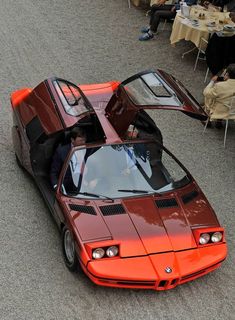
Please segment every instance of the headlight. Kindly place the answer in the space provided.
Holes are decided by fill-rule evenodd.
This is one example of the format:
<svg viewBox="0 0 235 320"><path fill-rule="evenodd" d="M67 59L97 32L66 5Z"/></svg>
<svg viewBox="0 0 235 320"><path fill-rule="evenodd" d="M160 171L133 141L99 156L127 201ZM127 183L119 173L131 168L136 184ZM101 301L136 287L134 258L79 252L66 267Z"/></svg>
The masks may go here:
<svg viewBox="0 0 235 320"><path fill-rule="evenodd" d="M200 235L199 242L201 245L207 244L208 243L210 239L210 235L208 233L204 233Z"/></svg>
<svg viewBox="0 0 235 320"><path fill-rule="evenodd" d="M106 251L106 255L109 257L113 257L117 255L118 253L118 247L114 246L109 247Z"/></svg>
<svg viewBox="0 0 235 320"><path fill-rule="evenodd" d="M216 232L214 233L213 233L211 237L211 241L215 243L218 242L220 242L223 236L221 232Z"/></svg>
<svg viewBox="0 0 235 320"><path fill-rule="evenodd" d="M100 259L104 257L105 253L104 249L100 248L98 248L94 250L92 254L92 257L95 259Z"/></svg>

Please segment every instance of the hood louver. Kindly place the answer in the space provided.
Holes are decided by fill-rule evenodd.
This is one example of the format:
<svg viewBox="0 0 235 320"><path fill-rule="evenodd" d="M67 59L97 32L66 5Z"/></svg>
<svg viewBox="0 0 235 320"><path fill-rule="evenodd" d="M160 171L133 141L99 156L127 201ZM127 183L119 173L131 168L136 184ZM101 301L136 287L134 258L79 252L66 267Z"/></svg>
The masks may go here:
<svg viewBox="0 0 235 320"><path fill-rule="evenodd" d="M178 203L177 203L176 199L172 198L168 199L155 200L155 202L158 208L165 208L178 207Z"/></svg>
<svg viewBox="0 0 235 320"><path fill-rule="evenodd" d="M116 204L118 205L113 205L101 206L99 207L101 211L104 216L108 216L115 215L124 214L126 213L124 207L120 204Z"/></svg>
<svg viewBox="0 0 235 320"><path fill-rule="evenodd" d="M78 205L74 204L69 204L70 209L76 211L92 215L96 215L96 213L93 207L89 206Z"/></svg>
<svg viewBox="0 0 235 320"><path fill-rule="evenodd" d="M187 204L188 203L198 196L200 194L195 190L193 190L193 191L189 193L182 196L182 200L184 204Z"/></svg>

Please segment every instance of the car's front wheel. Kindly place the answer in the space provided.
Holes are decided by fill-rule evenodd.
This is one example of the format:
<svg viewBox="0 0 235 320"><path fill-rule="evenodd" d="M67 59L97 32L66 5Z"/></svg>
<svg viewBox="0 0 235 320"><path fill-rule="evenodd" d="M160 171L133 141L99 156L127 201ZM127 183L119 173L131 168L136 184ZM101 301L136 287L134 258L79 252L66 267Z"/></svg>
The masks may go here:
<svg viewBox="0 0 235 320"><path fill-rule="evenodd" d="M62 233L62 246L65 263L69 270L73 272L78 270L79 264L79 262L76 253L75 246L75 242L72 234L70 230L65 226L64 227Z"/></svg>

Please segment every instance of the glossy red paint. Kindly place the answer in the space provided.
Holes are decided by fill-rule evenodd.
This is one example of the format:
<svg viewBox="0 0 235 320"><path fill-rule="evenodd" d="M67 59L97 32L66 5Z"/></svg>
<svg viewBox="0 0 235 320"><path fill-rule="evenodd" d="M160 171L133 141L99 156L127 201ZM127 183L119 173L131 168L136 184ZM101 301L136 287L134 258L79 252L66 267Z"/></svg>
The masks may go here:
<svg viewBox="0 0 235 320"><path fill-rule="evenodd" d="M199 224L190 224L184 213L183 207L158 209L155 203L156 197L146 197L123 200L122 203L124 205L127 215L116 215L104 217L101 213L99 208L105 205L96 201L87 203L86 206L91 207L96 211L96 216L70 211L71 218L75 227L78 231L83 242L95 240L97 241L115 238L121 245L121 257L126 257L131 255L135 256L139 255L183 250L197 247L193 232L199 228ZM208 217L213 216L213 211L208 210L205 213ZM221 230L218 222L211 230ZM73 201L73 204L80 204L84 205L84 202L78 201ZM164 199L171 198L171 193L167 196L164 196ZM201 212L198 212L198 217L200 220ZM116 201L112 204L119 204L119 201ZM122 239L128 239L127 243ZM67 205L69 209L69 203Z"/></svg>
<svg viewBox="0 0 235 320"><path fill-rule="evenodd" d="M11 99L11 104L13 108L14 108L18 107L20 103L24 101L28 95L32 92L32 89L28 88L24 88L26 89L22 89L17 91L13 93L12 92Z"/></svg>
<svg viewBox="0 0 235 320"><path fill-rule="evenodd" d="M207 247L199 249L195 249L177 252L172 252L152 255L148 256L123 259L119 259L95 261L89 262L88 267L85 271L89 278L94 282L100 285L108 286L140 288L158 290L165 290L170 289L178 285L195 279L217 269L225 258L227 251L226 245L223 243L217 247L216 253L211 247ZM167 266L171 266L172 272L167 274L165 270ZM161 287L161 281L163 285Z"/></svg>
<svg viewBox="0 0 235 320"><path fill-rule="evenodd" d="M224 229L222 228L215 227L212 227L208 228L200 228L193 230L193 231L198 248L199 247L212 246L217 244L220 245L220 243L225 241ZM199 241L200 235L205 233L212 234L216 232L221 232L222 234L222 238L221 242L216 243L211 242L211 241L206 244L202 245Z"/></svg>
<svg viewBox="0 0 235 320"><path fill-rule="evenodd" d="M46 85L45 81L41 83L35 88L31 89L29 88L25 89L25 93L29 93L20 99L16 97L21 97L21 90L13 93L11 97L12 106L15 108L21 120L24 127L28 125L33 118L38 117L43 128L46 134L49 134L58 131L62 130L64 128L50 94Z"/></svg>
<svg viewBox="0 0 235 320"><path fill-rule="evenodd" d="M143 109L158 109L175 110L183 112L189 116L198 118L201 120L207 120L207 115L201 106L187 90L182 83L169 74L162 70L158 69L151 72L147 71L133 76L127 79L120 84L116 90L116 94L112 96L105 110L108 118L111 123L120 136L123 137L129 125L135 118L138 112ZM144 91L145 93L144 99L138 101L139 97L138 96L133 98L132 86L136 81L137 83L134 93L137 88ZM165 89L165 93L160 93L156 100L155 91L158 84L159 83L161 87ZM152 75L151 79L146 78L151 74Z"/></svg>
<svg viewBox="0 0 235 320"><path fill-rule="evenodd" d="M179 198L179 200L184 209L185 218L187 219L188 223L192 226L218 226L219 224L218 220L213 209L209 203L207 199L203 193L197 185L195 181L192 184L181 189L178 194ZM185 194L190 194L193 190L197 190L198 193L196 197L195 196L195 201L186 203L186 204L183 203L182 198Z"/></svg>
<svg viewBox="0 0 235 320"><path fill-rule="evenodd" d="M43 166L48 165L47 153L52 151L64 136L73 126L96 121L96 125L102 127L100 140L89 143L90 148L102 145L123 143L126 130L143 108L162 108L179 110L199 118L205 116L196 101L178 81L168 74L161 70L156 70L157 75L163 79L166 86L175 92L177 105L146 105L137 106L130 97L126 86L130 83L130 79L140 79L136 75L124 82L112 81L100 84L78 85L78 91L88 107L88 111L77 116L67 113L62 94L55 85L56 78L48 79L39 84L36 88L32 89L27 88L14 92L11 97L13 113L13 141L17 157L23 165L33 177L38 185L51 210L60 229L67 225L75 241L76 253L82 268L89 278L95 283L99 285L116 287L161 290L171 289L180 284L193 280L218 268L226 257L227 251L224 230L220 225L214 211L192 176L191 181L184 186L160 194L142 195L116 199L93 199L75 198L63 194L60 187L70 156L69 154L60 175L56 194L45 184L41 183L48 178L38 162L44 160ZM92 252L95 248L106 248L114 245L118 246L119 251L118 256L111 258L93 259ZM221 242L215 244L199 245L199 237L202 232L216 232L221 231L223 235ZM104 215L103 211L109 206L122 206L124 214ZM39 136L34 137L34 128L32 124L36 117L38 121L35 131L39 130ZM174 201L167 207L159 205L162 200L171 202L172 198ZM70 151L79 150L80 146Z"/></svg>
<svg viewBox="0 0 235 320"><path fill-rule="evenodd" d="M115 91L118 87L120 83L121 82L115 81L112 81L104 83L96 84L79 85L79 87L84 93L92 104L97 112L99 111L103 111Z"/></svg>
<svg viewBox="0 0 235 320"><path fill-rule="evenodd" d="M97 116L99 120L102 125L106 138L107 144L122 142L114 127L108 120L107 122L106 109L107 105L117 89L120 82L114 81L105 83L98 84L82 85L78 85L84 93L92 104Z"/></svg>
<svg viewBox="0 0 235 320"><path fill-rule="evenodd" d="M81 238L80 230L87 230L92 222L91 217L83 213L77 214L70 211L70 220L73 230L78 230L79 238L79 242L83 242L87 255L80 255L81 259L81 263L85 272L92 281L99 285L130 288L138 288L158 290L167 290L173 288L177 285L193 280L210 272L218 268L228 253L224 237L216 246L211 245L197 246L197 234L204 232L224 231L217 222L217 227L200 229L197 224L190 224L186 219L182 219L191 232L185 232L182 225L177 227L170 232L168 222L171 222L174 226L175 218L172 210L162 209L166 212L163 215L154 204L155 197L150 196L143 198L129 199L122 202L128 212L127 217L119 216L102 217L99 211L99 207L104 205L103 201L92 201L86 202L86 205L91 206L96 209L97 216L101 216L102 220L93 220L94 226L93 234L88 235L92 240L87 239L85 240ZM118 244L121 254L113 259L109 258L98 260L94 260L91 255L92 249L100 247L106 247ZM173 271L168 275L165 270L168 265ZM209 210L205 213L208 217L214 213ZM199 194L198 199L205 198L203 194ZM73 203L81 204L82 202L73 200ZM172 193L167 196L172 198ZM200 217L200 211L197 216ZM72 202L68 201L67 205Z"/></svg>

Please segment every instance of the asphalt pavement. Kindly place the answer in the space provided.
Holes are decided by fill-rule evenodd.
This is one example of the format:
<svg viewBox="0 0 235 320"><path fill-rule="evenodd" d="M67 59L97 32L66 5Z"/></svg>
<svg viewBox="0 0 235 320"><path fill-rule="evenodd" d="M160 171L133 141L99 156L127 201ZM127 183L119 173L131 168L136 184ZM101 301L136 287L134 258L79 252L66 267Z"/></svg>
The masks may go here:
<svg viewBox="0 0 235 320"><path fill-rule="evenodd" d="M235 319L235 211L234 207L235 193L235 124L229 127L226 150L223 146L223 130L209 129L203 136L201 123L175 111L155 111L153 117L162 131L165 144L191 172L208 198L226 232L229 251L228 257L220 269L208 275L169 291L161 292L108 288L96 286L83 274L71 274L65 266L62 257L60 235L40 194L31 179L16 166L11 137L11 116L10 95L12 91L25 87L33 87L43 80L53 75L67 79L75 83L90 83L124 79L139 71L152 68L161 68L171 73L183 82L196 98L202 102L203 81L206 70L205 62L200 61L197 70L193 71L196 51L181 59L181 54L194 46L190 42L181 41L174 49L169 42L171 24L167 23L165 30L160 32L155 40L144 43L138 41L139 29L148 22L144 11L132 7L128 9L127 0L40 0L1 0L0 39L0 172L1 176L0 201L0 320L28 320L123 319L206 319Z"/></svg>

